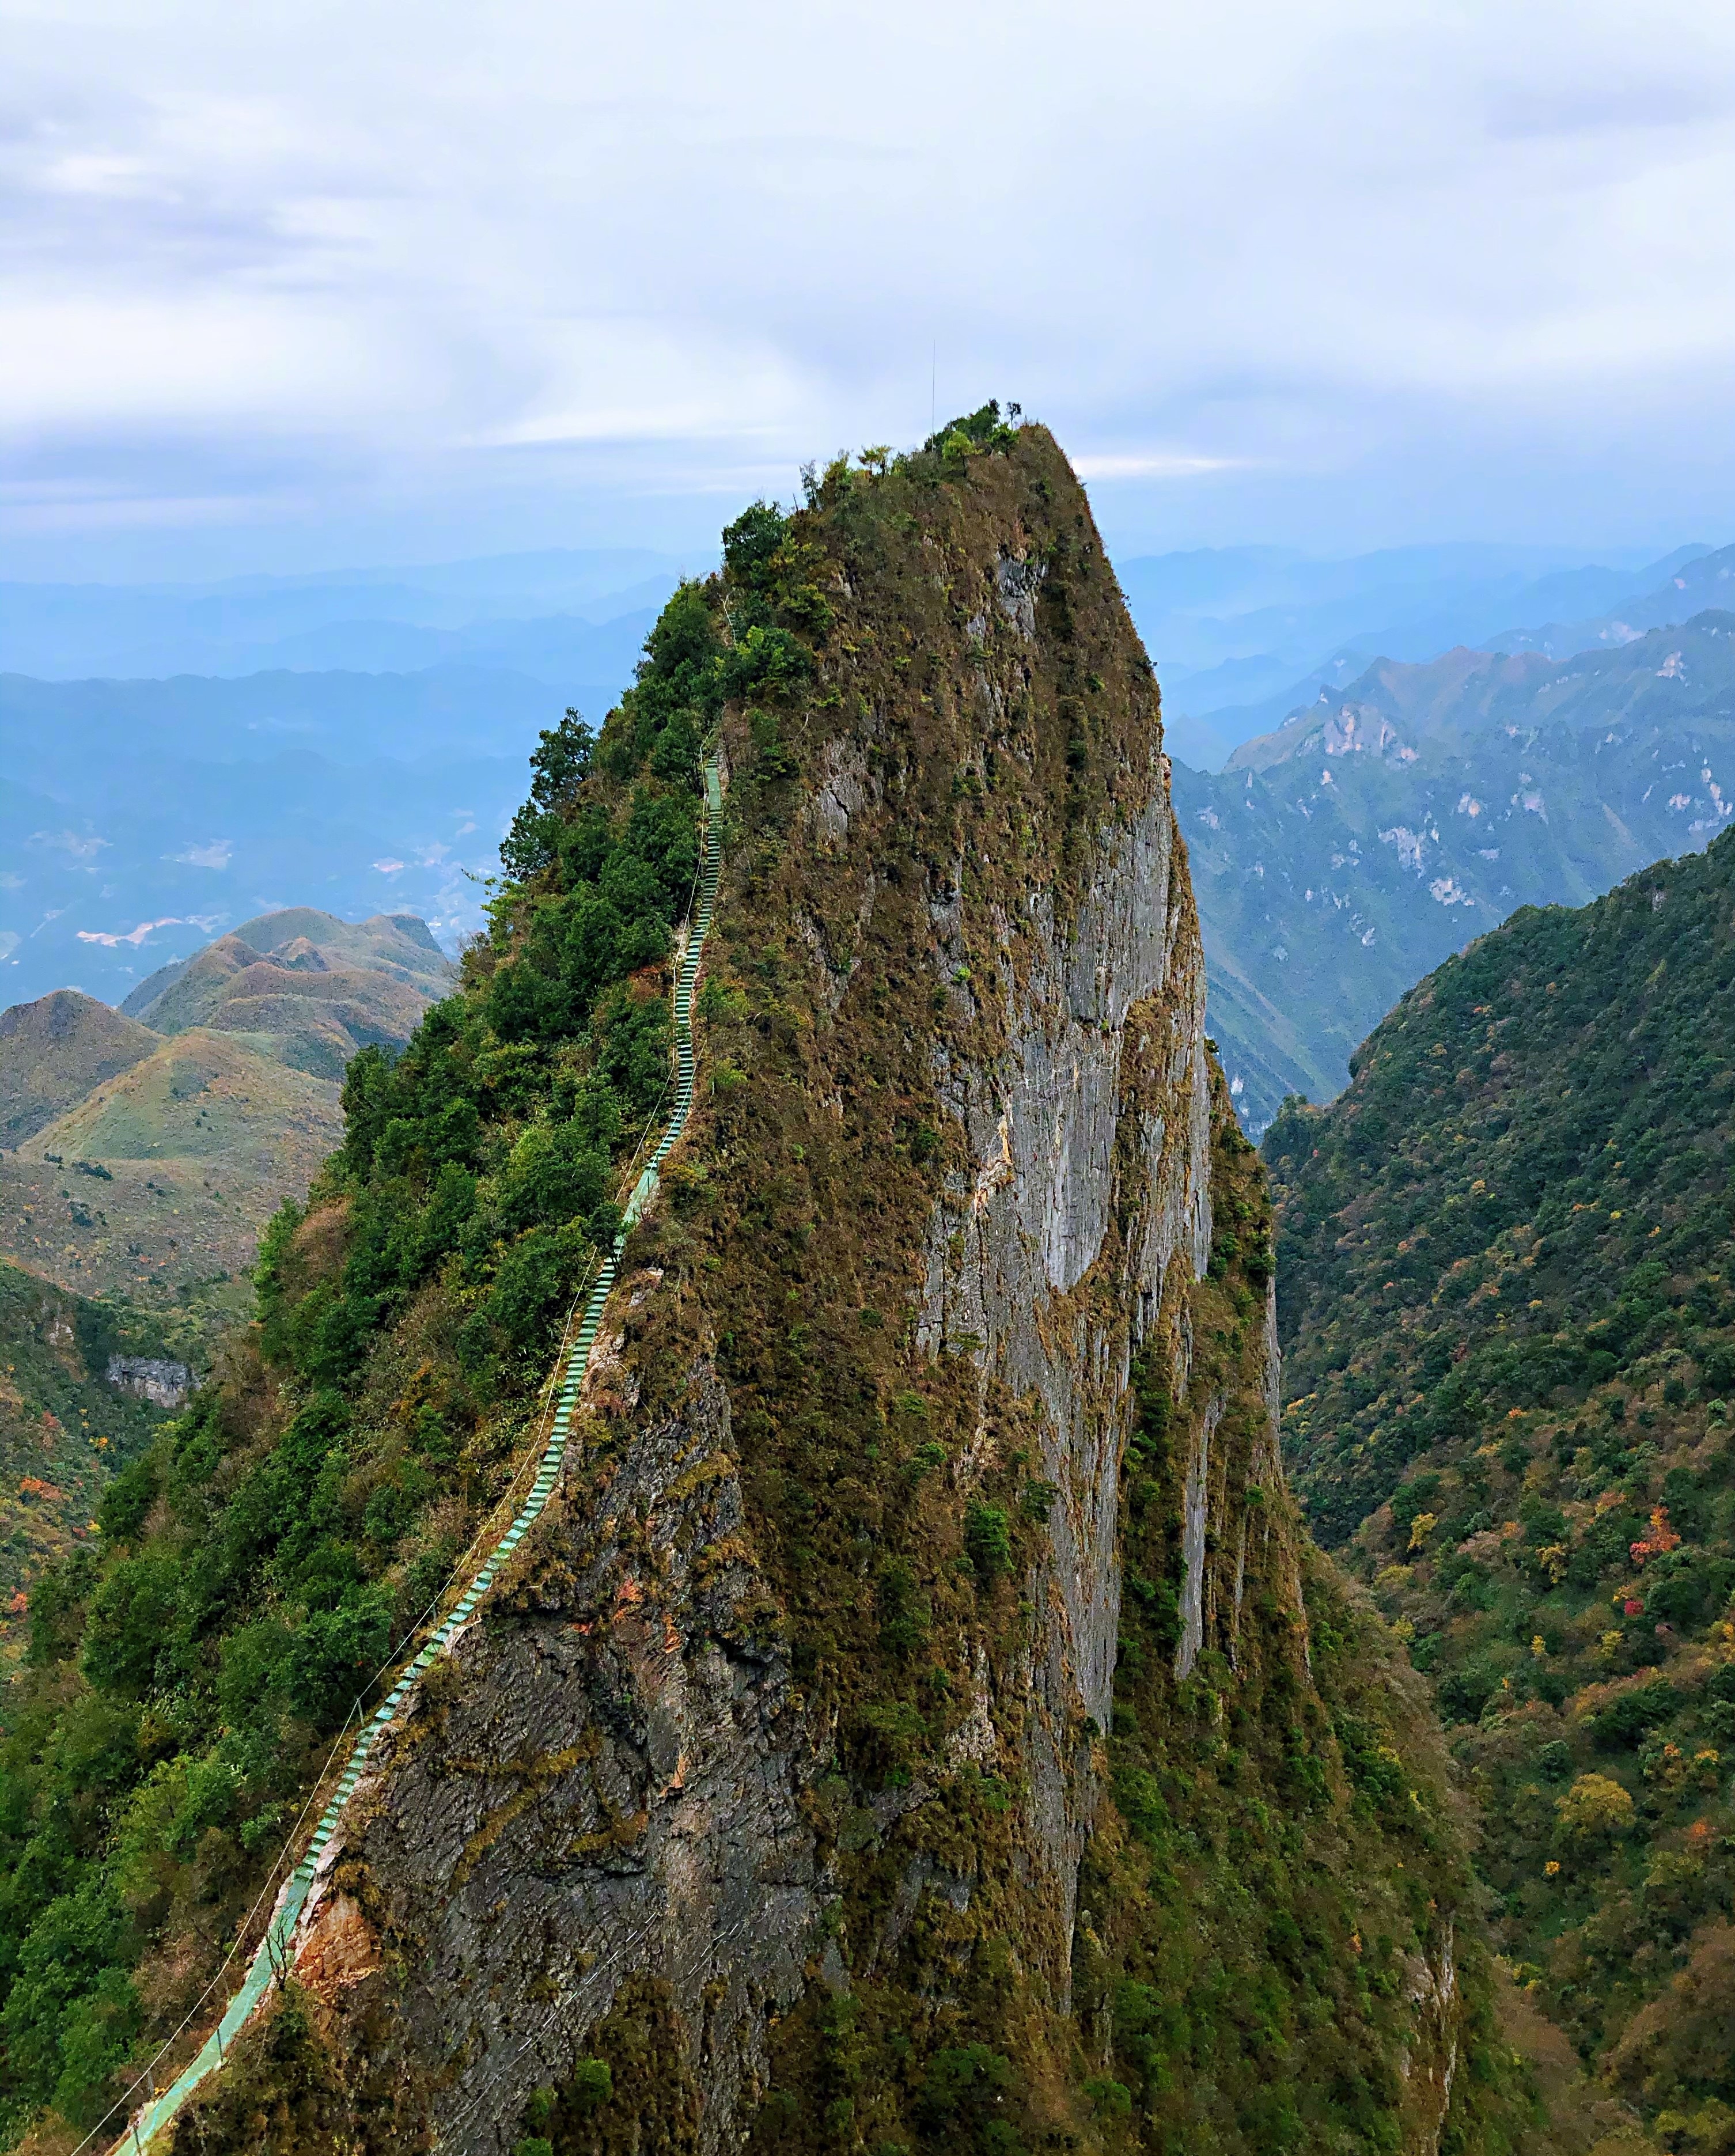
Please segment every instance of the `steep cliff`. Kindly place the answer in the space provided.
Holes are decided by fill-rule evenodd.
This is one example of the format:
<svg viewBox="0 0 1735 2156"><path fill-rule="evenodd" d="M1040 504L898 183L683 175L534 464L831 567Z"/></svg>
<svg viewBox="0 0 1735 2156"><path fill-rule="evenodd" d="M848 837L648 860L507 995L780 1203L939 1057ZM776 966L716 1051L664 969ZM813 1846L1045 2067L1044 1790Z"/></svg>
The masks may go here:
<svg viewBox="0 0 1735 2156"><path fill-rule="evenodd" d="M490 942L395 1071L375 1060L352 1075L346 1153L267 1251L264 1326L203 1442L224 1460L299 1445L340 1517L364 1516L427 1427L449 1432L444 1483L395 1514L396 1542L356 1537L384 1593L429 1553L459 1550L538 1429L536 1387L583 1264L601 1086L654 1120L667 939L586 974L601 906L632 941L622 834L678 808L699 735L712 728L728 775L722 880L699 1000L700 1099L653 1211L629 1240L560 1483L480 1609L382 1740L319 1870L285 1992L175 2128L177 2149L771 2150L1442 2148L1508 2145L1451 1803L1409 1682L1299 1529L1279 1466L1270 1206L1204 1035L1199 936L1162 754L1156 690L1078 487L1049 436L984 410L910 458L829 468L793 519L758 506L729 529L722 577L676 595L594 754L575 731L547 737ZM141 1554L177 1498L167 1454L157 1512L115 1522ZM566 1161L563 1211L524 1200ZM301 1636L302 1605L239 1612ZM44 1666L78 1637L69 1593ZM239 1668L232 1629L206 1659Z"/></svg>

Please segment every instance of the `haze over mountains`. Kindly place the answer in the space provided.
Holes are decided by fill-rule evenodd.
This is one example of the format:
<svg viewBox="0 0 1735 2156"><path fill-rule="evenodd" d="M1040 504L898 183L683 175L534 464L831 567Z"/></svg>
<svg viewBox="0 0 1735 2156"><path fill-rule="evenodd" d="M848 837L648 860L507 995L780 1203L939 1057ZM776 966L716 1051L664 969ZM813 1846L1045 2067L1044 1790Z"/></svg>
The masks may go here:
<svg viewBox="0 0 1735 2156"><path fill-rule="evenodd" d="M1226 771L1212 776L1175 767L1175 799L1198 892L1210 974L1211 1021L1246 1122L1262 1130L1287 1091L1327 1100L1345 1084L1352 1051L1408 988L1445 957L1525 905L1586 902L1655 859L1702 849L1735 817L1735 613L1705 612L1687 624L1558 662L1535 651L1502 658L1457 649L1426 665L1376 665L1342 695L1324 695L1279 731L1238 747Z"/></svg>
<svg viewBox="0 0 1735 2156"><path fill-rule="evenodd" d="M345 569L296 576L258 575L194 585L0 584L9 667L44 679L133 678L193 673L230 676L275 670L411 671L470 660L552 679L557 685L628 678L646 629L684 567L708 568L642 549L558 550L409 567ZM624 639L631 644L624 673L619 660Z"/></svg>
<svg viewBox="0 0 1735 2156"><path fill-rule="evenodd" d="M1583 901L1654 855L1703 842L1729 795L1727 675L1714 635L1661 688L1645 637L1735 598L1735 548L1686 545L1659 558L1587 562L1549 550L1463 545L1404 547L1330 562L1257 547L1133 557L1117 573L1164 689L1165 736L1196 871L1212 973L1213 1014L1250 1127L1261 1129L1288 1089L1326 1098L1344 1081L1348 1052L1404 986L1520 902ZM535 736L571 703L598 721L633 675L654 607L684 565L647 552L613 549L162 587L4 586L8 657L23 670L0 677L0 716L9 752L0 787L0 994L23 1002L67 984L120 1004L161 963L182 960L239 918L305 903L336 915L419 914L449 952L474 930ZM1321 695L1398 727L1385 751L1363 756L1368 726L1323 756L1347 757L1327 811L1276 771L1310 737ZM1458 814L1453 786L1504 814L1540 784L1549 803L1495 874L1486 824ZM1697 756L1686 811L1646 791L1664 767ZM1589 652L1577 694L1551 686L1550 666ZM1580 754L1600 717L1620 711L1619 737ZM1668 729L1686 718L1700 731L1673 743Z"/></svg>
<svg viewBox="0 0 1735 2156"><path fill-rule="evenodd" d="M1735 551L1691 545L1629 567L1563 562L1539 551L1465 545L1397 548L1341 562L1310 562L1264 548L1126 562L1119 573L1165 690L1165 736L1172 754L1199 768L1218 767L1238 743L1263 732L1325 688L1343 688L1377 658L1424 662L1459 644L1494 649L1540 649L1554 656L1612 642L1730 601Z"/></svg>
<svg viewBox="0 0 1735 2156"><path fill-rule="evenodd" d="M250 578L207 587L7 586L0 588L9 673L0 676L0 722L9 751L0 783L0 995L23 1001L67 984L118 1001L158 963L186 956L239 918L300 902L349 916L391 909L419 913L452 949L480 924L480 879L490 875L536 734L572 702L599 720L631 676L651 617L680 565L639 550L511 557L400 572L362 570L308 578Z"/></svg>

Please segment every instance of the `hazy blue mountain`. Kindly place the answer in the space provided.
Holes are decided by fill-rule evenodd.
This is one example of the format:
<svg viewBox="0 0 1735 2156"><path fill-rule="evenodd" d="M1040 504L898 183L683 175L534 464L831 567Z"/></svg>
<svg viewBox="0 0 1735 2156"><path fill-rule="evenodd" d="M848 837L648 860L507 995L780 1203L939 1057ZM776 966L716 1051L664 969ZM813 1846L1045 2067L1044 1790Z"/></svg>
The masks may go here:
<svg viewBox="0 0 1735 2156"><path fill-rule="evenodd" d="M1176 764L1173 789L1204 927L1213 1028L1249 1126L1262 1129L1286 1091L1327 1099L1346 1082L1349 1055L1404 990L1448 955L1526 904L1584 904L1650 860L1702 848L1735 817L1735 613L1708 612L1619 646L1556 660L1536 652L1496 655L1458 649L1423 666L1380 660L1344 692L1326 695L1276 732L1237 748L1229 769L1213 776Z"/></svg>
<svg viewBox="0 0 1735 2156"><path fill-rule="evenodd" d="M1120 566L1121 581L1163 685L1171 752L1200 767L1215 767L1238 743L1264 732L1323 688L1345 688L1376 656L1422 662L1455 645L1520 649L1512 622L1543 638L1546 624L1595 608L1652 627L1728 601L1727 584L1714 588L1686 566L1710 553L1703 546L1685 546L1661 558L1609 565L1563 560L1558 552L1468 544L1388 550L1345 562L1315 562L1270 550L1227 550L1221 557L1190 554L1136 559ZM1599 640L1593 629L1549 650L1586 648Z"/></svg>
<svg viewBox="0 0 1735 2156"><path fill-rule="evenodd" d="M613 675L614 660L579 656L586 636L625 615L637 619L661 603L684 565L643 548L547 552L408 568L352 569L292 577L253 576L213 583L131 586L8 583L0 586L0 635L10 668L45 679L160 676L183 673L236 675L284 666L411 671L453 659L517 667L543 680L554 665L562 681Z"/></svg>
<svg viewBox="0 0 1735 2156"><path fill-rule="evenodd" d="M6 586L5 650L38 670L0 675L0 723L8 749L0 788L0 998L23 1001L65 985L116 1002L161 964L182 958L243 918L285 906L312 905L337 914L415 911L452 947L480 923L480 901L537 732L573 704L598 723L632 676L658 602L683 565L643 550L546 552L417 567L241 578L208 587Z"/></svg>
<svg viewBox="0 0 1735 2156"><path fill-rule="evenodd" d="M629 677L658 608L655 605L636 608L597 624L576 613L475 622L459 628L434 627L389 619L359 618L326 623L293 634L235 649L214 671L231 675L257 669L408 673L453 664L511 671L552 686Z"/></svg>
<svg viewBox="0 0 1735 2156"><path fill-rule="evenodd" d="M421 913L449 950L480 921L481 877L495 871L498 841L522 793L528 737L514 754L418 762L383 757L346 763L305 748L284 749L270 758L222 763L142 757L111 762L59 799L0 778L0 851L10 864L0 898L0 1001L26 1001L61 985L118 1002L147 975L249 916L305 903L340 914Z"/></svg>
<svg viewBox="0 0 1735 2156"><path fill-rule="evenodd" d="M233 680L189 675L165 680L44 681L14 674L0 675L0 728L6 740L6 769L16 779L49 789L100 781L100 764L111 757L169 756L232 764L274 757L291 746L311 748L341 762L384 756L485 755L532 738L556 700L547 684L502 671L453 666L407 675L276 671ZM572 685L567 698L588 710L619 695L619 680Z"/></svg>
<svg viewBox="0 0 1735 2156"><path fill-rule="evenodd" d="M536 736L570 701L598 721L619 694L628 665L613 680L560 690L509 673L453 666L408 675L281 673L234 680L45 682L0 675L0 729L8 747L0 795L0 1002L23 1002L64 985L115 1002L163 963L184 957L238 921L283 906L311 904L341 916L410 911L424 916L450 949L480 921L481 877L495 871L498 839L523 795L525 761Z"/></svg>
<svg viewBox="0 0 1735 2156"><path fill-rule="evenodd" d="M1640 593L1619 595L1592 617L1564 622L1551 621L1538 629L1517 629L1502 632L1489 640L1493 648L1506 650L1534 649L1554 658L1600 645L1615 648L1648 629L1684 621L1702 610L1735 608L1735 545L1682 561L1658 567L1665 572L1657 585Z"/></svg>

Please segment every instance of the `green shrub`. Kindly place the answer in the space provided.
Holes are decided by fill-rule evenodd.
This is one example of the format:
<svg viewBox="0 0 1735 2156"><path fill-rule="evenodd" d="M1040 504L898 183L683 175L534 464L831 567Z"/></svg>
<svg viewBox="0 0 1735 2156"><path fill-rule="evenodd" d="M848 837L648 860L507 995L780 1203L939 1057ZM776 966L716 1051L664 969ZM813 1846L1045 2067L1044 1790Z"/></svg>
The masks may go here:
<svg viewBox="0 0 1735 2156"><path fill-rule="evenodd" d="M966 1508L964 1524L964 1547L980 1584L986 1589L1012 1570L1013 1552L1008 1515L1004 1507L980 1499L972 1499Z"/></svg>
<svg viewBox="0 0 1735 2156"><path fill-rule="evenodd" d="M983 2127L1005 2102L1014 2080L1010 2061L979 2041L970 2045L938 2049L929 2061L918 2099L918 2110L931 2131Z"/></svg>
<svg viewBox="0 0 1735 2156"><path fill-rule="evenodd" d="M613 2092L613 2072L607 2060L590 2056L578 2061L565 2091L567 2101L582 2114L597 2108L611 2098Z"/></svg>

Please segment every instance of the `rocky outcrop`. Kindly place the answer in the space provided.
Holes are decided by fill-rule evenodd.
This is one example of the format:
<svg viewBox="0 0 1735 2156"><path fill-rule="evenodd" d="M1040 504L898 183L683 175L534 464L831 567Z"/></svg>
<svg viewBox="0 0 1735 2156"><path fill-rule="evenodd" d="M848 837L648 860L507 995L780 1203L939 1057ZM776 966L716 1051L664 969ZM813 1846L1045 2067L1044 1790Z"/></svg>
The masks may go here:
<svg viewBox="0 0 1735 2156"><path fill-rule="evenodd" d="M739 2107L763 2072L767 2020L797 1995L822 1903L815 1838L799 1800L823 1754L824 1733L805 1712L784 1651L753 1635L759 1580L748 1556L726 1389L704 1365L693 1369L680 1411L638 1432L586 1491L598 1502L584 1515L557 1501L519 1561L506 1593L512 1622L472 1628L379 1759L327 1888L311 1902L296 1953L296 1974L331 2010L369 2025L382 1989L394 1999L385 2039L370 2041L370 2073L390 2078L436 2145L476 2151L511 2147L526 2090L558 2081L629 1979L649 1974L665 1987L706 2074L704 2148L731 2145Z"/></svg>
<svg viewBox="0 0 1735 2156"><path fill-rule="evenodd" d="M109 1358L105 1380L111 1386L167 1410L177 1410L184 1404L194 1389L195 1378L189 1365L174 1359L131 1357L115 1353Z"/></svg>
<svg viewBox="0 0 1735 2156"><path fill-rule="evenodd" d="M1022 929L1031 952L1021 970L1004 916L995 972L1007 983L999 1053L981 1062L936 1049L935 1089L963 1133L962 1153L930 1222L916 1339L929 1353L962 1348L1014 1396L1038 1402L1044 1477L1056 1489L1049 1552L1029 1589L1043 1617L1029 1673L1034 1690L1029 1803L1031 1835L1059 1897L1059 1932L1070 1964L1078 1864L1096 1808L1096 1779L1083 1725L1110 1722L1121 1595L1118 1525L1121 1467L1132 1407L1127 1377L1178 1259L1188 1282L1204 1274L1210 1242L1209 1117L1200 951L1168 801L1166 764L1152 747L1147 799L1127 823L1106 831L1069 933L1058 929L1052 894L1033 894ZM942 969L962 947L954 932L935 947Z"/></svg>

